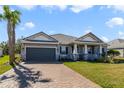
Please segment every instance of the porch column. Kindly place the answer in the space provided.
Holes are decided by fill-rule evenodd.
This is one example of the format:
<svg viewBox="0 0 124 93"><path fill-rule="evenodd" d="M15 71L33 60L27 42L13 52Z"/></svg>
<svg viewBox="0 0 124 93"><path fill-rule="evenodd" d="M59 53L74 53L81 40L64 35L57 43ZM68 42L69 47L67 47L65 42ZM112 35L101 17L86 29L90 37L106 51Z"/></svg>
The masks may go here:
<svg viewBox="0 0 124 93"><path fill-rule="evenodd" d="M100 48L99 53L102 54L102 45L100 45Z"/></svg>
<svg viewBox="0 0 124 93"><path fill-rule="evenodd" d="M85 47L84 51L85 49L85 54L88 54L87 47L86 43L84 46Z"/></svg>
<svg viewBox="0 0 124 93"><path fill-rule="evenodd" d="M84 47L84 60L87 60L88 59L88 55L87 44L85 44Z"/></svg>
<svg viewBox="0 0 124 93"><path fill-rule="evenodd" d="M73 52L73 56L75 61L77 60L77 53L78 55L77 50L77 44L74 44Z"/></svg>
<svg viewBox="0 0 124 93"><path fill-rule="evenodd" d="M73 54L77 54L77 44L74 44Z"/></svg>
<svg viewBox="0 0 124 93"><path fill-rule="evenodd" d="M59 57L61 56L60 53L60 45L58 45L56 51L57 49L56 54L56 59L58 60L62 59Z"/></svg>

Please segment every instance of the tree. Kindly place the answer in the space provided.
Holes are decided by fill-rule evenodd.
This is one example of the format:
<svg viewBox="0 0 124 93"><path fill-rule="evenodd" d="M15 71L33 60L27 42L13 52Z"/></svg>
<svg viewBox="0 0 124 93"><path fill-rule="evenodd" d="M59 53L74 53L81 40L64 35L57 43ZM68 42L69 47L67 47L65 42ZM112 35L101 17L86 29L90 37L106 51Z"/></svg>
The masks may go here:
<svg viewBox="0 0 124 93"><path fill-rule="evenodd" d="M106 53L110 56L114 56L113 57L121 55L119 54L121 53L117 50L111 49Z"/></svg>
<svg viewBox="0 0 124 93"><path fill-rule="evenodd" d="M8 47L8 43L3 41L3 42L0 43L0 47L3 49L3 53L4 55L8 55L9 53L8 52L9 48Z"/></svg>
<svg viewBox="0 0 124 93"><path fill-rule="evenodd" d="M15 50L16 53L19 54L21 53L21 40L24 38L22 37L19 39L17 39L15 46L16 49Z"/></svg>
<svg viewBox="0 0 124 93"><path fill-rule="evenodd" d="M21 13L20 12L16 10L12 11L11 10L9 7L10 6L5 6L7 5L3 6L3 12L4 10L3 14L0 14L0 20L4 20L7 21L7 27L8 39L9 53L9 61L12 66L15 61L15 29L16 25L20 22L20 17Z"/></svg>
<svg viewBox="0 0 124 93"><path fill-rule="evenodd" d="M113 63L114 63L114 57L121 55L119 54L121 53L117 50L111 49L108 51L107 50L107 54L110 56L107 58L108 62Z"/></svg>

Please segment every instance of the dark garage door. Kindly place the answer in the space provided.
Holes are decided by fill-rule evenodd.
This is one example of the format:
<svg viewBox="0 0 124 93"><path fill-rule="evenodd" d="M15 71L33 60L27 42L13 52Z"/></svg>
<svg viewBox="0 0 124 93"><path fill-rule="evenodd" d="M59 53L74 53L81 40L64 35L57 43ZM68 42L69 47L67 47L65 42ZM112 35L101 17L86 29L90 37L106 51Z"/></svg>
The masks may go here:
<svg viewBox="0 0 124 93"><path fill-rule="evenodd" d="M29 61L37 61L41 62L48 61L55 61L56 60L55 49L56 48L26 48L26 60Z"/></svg>

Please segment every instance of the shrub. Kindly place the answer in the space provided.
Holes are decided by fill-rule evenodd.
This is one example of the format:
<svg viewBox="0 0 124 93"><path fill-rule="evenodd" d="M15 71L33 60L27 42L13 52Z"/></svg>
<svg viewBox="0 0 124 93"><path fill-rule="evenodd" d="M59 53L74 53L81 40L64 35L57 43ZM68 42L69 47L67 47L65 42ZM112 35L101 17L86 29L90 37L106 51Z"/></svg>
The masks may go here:
<svg viewBox="0 0 124 93"><path fill-rule="evenodd" d="M117 50L111 49L106 53L110 56L114 56L112 57L116 56L119 56L120 54L121 53Z"/></svg>
<svg viewBox="0 0 124 93"><path fill-rule="evenodd" d="M22 59L20 55L16 55L15 60L17 63L22 61Z"/></svg>
<svg viewBox="0 0 124 93"><path fill-rule="evenodd" d="M110 63L116 63L114 62L118 60L115 60L115 57L120 55L120 52L118 50L110 49L111 50L107 51L108 57L107 58L107 62Z"/></svg>
<svg viewBox="0 0 124 93"><path fill-rule="evenodd" d="M115 58L113 59L114 63L124 63L124 58Z"/></svg>
<svg viewBox="0 0 124 93"><path fill-rule="evenodd" d="M104 54L105 55L101 55L100 58L99 58L95 61L99 62L103 62L102 63L104 62L105 64L106 60L106 55Z"/></svg>
<svg viewBox="0 0 124 93"><path fill-rule="evenodd" d="M107 56L106 61L108 63L114 63L114 62L110 56Z"/></svg>
<svg viewBox="0 0 124 93"><path fill-rule="evenodd" d="M105 62L105 58L103 57L98 58L96 61L99 62Z"/></svg>

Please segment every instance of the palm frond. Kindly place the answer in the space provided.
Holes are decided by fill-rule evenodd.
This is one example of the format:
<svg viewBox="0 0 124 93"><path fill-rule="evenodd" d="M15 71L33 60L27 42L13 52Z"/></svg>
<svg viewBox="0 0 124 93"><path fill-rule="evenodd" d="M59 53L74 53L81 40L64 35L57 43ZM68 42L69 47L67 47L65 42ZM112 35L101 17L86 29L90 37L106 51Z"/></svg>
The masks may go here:
<svg viewBox="0 0 124 93"><path fill-rule="evenodd" d="M9 7L10 6L4 5L3 8L4 12L2 13L6 16L5 17L9 19L11 16L11 11Z"/></svg>
<svg viewBox="0 0 124 93"><path fill-rule="evenodd" d="M19 22L20 24L20 17L21 13L18 11L16 10L12 12L12 20L14 25L18 24Z"/></svg>

